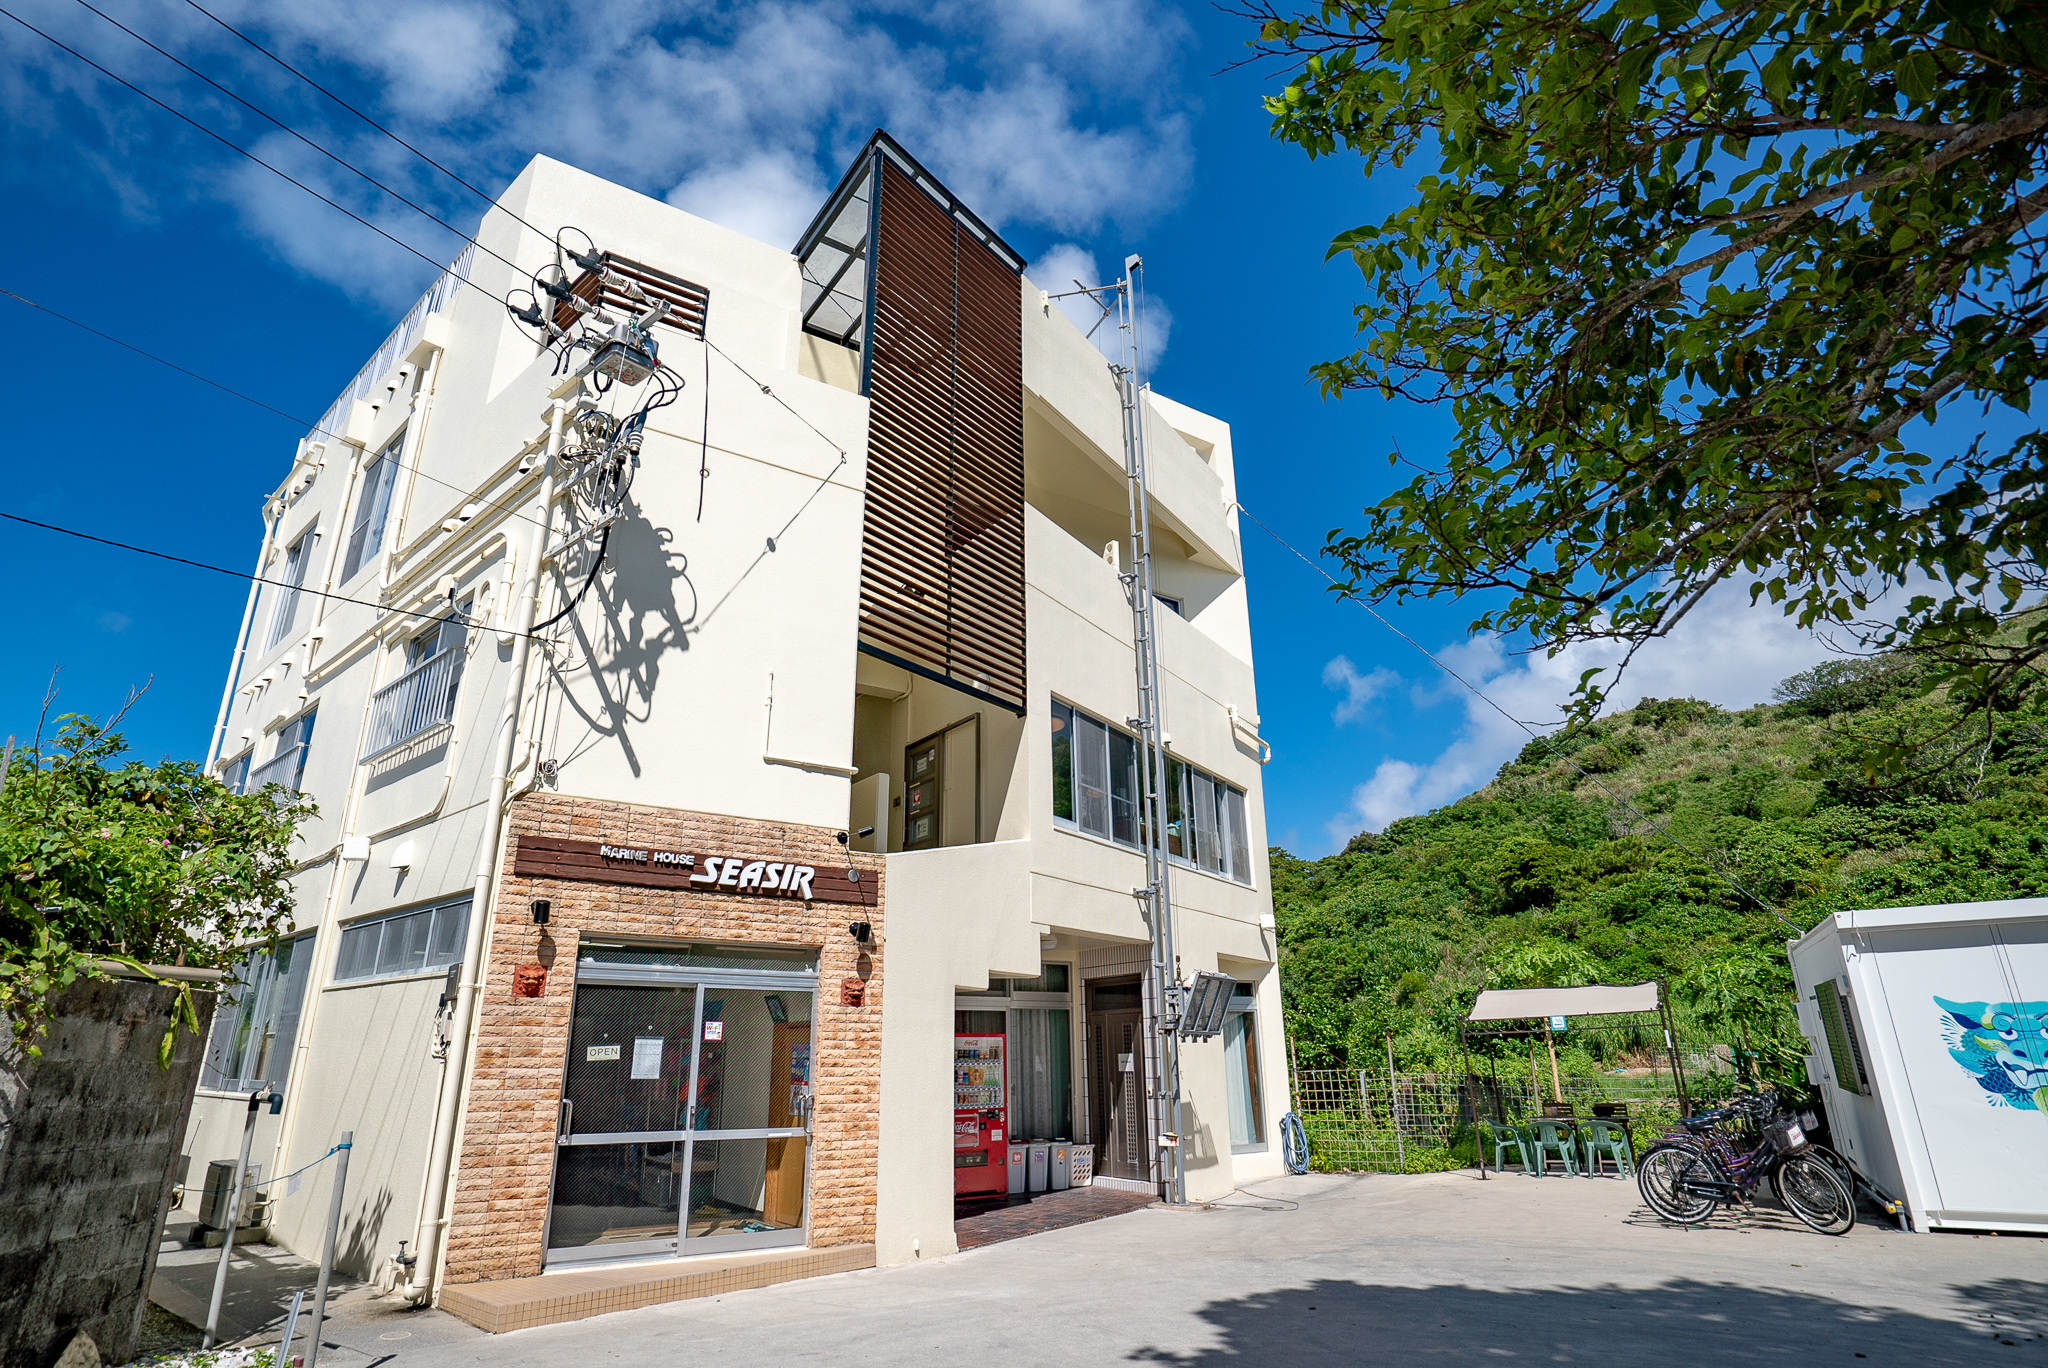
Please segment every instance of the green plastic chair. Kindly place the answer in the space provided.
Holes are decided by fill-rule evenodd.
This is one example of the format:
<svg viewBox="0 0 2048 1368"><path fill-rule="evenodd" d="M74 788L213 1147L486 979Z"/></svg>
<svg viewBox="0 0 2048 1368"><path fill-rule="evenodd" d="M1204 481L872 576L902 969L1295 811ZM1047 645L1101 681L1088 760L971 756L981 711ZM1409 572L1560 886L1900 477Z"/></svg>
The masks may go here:
<svg viewBox="0 0 2048 1368"><path fill-rule="evenodd" d="M1563 1164L1567 1176L1576 1176L1579 1172L1577 1135L1574 1123L1565 1119L1543 1118L1529 1122L1527 1129L1533 1142L1536 1164L1534 1171L1540 1174L1547 1172L1550 1157L1554 1154Z"/></svg>
<svg viewBox="0 0 2048 1368"><path fill-rule="evenodd" d="M1593 1119L1579 1122L1587 1173L1594 1176L1600 1175L1603 1157L1612 1159L1620 1175L1625 1176L1633 1173L1634 1165L1626 1130L1619 1122L1603 1119Z"/></svg>
<svg viewBox="0 0 2048 1368"><path fill-rule="evenodd" d="M1507 1166L1506 1154L1511 1148L1515 1153L1516 1160L1526 1171L1540 1173L1540 1169L1530 1163L1528 1141L1520 1128L1508 1123L1499 1123L1482 1119L1480 1124L1483 1129L1482 1143L1491 1143L1495 1150L1495 1168L1504 1172Z"/></svg>

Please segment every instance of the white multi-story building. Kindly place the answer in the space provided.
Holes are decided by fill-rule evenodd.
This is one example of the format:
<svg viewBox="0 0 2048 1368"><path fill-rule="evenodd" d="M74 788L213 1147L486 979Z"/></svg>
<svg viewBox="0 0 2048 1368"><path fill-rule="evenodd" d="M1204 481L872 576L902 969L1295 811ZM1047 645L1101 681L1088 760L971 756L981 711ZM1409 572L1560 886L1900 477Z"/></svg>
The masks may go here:
<svg viewBox="0 0 2048 1368"><path fill-rule="evenodd" d="M1276 1121L1287 1105L1248 616L1227 425L1149 392L1143 401L1178 980L1219 971L1237 984L1219 1035L1180 1045L1180 1132L1165 1135L1149 1063L1161 1048L1144 859L1123 407L1105 359L1026 277L1022 260L885 135L877 134L792 254L553 161L536 157L482 220L475 247L421 300L304 443L274 498L212 762L231 783L283 783L318 800L302 836L295 935L258 955L214 1035L187 1145L194 1173L238 1150L251 1091L273 1084L283 1109L258 1111L255 1158L265 1176L297 1171L353 1131L340 1263L492 1325L478 1289L572 1267L785 1247L803 1271L950 1253L957 1197L1035 1185L1031 1142L1045 1142L1049 1183L1092 1166L1094 1183L1157 1191L1177 1151L1192 1201L1281 1171ZM515 316L538 276L622 316L669 301L650 331L667 375L637 386L584 377ZM311 1253L326 1219L325 1183L273 1198L274 1238ZM621 421L680 378L628 461ZM574 330L591 316L542 291L536 312Z"/></svg>

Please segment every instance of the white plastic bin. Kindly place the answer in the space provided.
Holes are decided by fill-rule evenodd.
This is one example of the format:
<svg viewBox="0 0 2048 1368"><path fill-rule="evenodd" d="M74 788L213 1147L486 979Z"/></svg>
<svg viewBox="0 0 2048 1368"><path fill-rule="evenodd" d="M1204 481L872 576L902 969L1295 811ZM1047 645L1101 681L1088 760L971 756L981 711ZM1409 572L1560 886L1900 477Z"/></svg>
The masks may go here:
<svg viewBox="0 0 2048 1368"><path fill-rule="evenodd" d="M1070 1186L1070 1165L1071 1145L1063 1141L1055 1141L1050 1148L1049 1173L1049 1188L1054 1191L1067 1190Z"/></svg>
<svg viewBox="0 0 2048 1368"><path fill-rule="evenodd" d="M1042 1192L1047 1190L1050 1146L1047 1142L1029 1142L1026 1147L1028 1151L1027 1192Z"/></svg>
<svg viewBox="0 0 2048 1368"><path fill-rule="evenodd" d="M1012 1143L1008 1147L1007 1192L1013 1194L1026 1192L1027 1166L1027 1149L1025 1145Z"/></svg>
<svg viewBox="0 0 2048 1368"><path fill-rule="evenodd" d="M1069 1172L1071 1187L1092 1186L1095 1147L1091 1144L1069 1145Z"/></svg>

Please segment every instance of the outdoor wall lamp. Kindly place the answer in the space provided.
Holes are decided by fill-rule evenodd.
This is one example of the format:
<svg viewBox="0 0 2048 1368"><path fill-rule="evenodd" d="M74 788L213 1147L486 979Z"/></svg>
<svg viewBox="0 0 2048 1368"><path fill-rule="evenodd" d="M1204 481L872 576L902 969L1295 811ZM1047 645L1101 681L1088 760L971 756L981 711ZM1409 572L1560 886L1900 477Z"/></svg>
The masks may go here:
<svg viewBox="0 0 2048 1368"><path fill-rule="evenodd" d="M537 925L546 925L550 921L551 903L546 899L536 899L531 902L530 906L533 923Z"/></svg>

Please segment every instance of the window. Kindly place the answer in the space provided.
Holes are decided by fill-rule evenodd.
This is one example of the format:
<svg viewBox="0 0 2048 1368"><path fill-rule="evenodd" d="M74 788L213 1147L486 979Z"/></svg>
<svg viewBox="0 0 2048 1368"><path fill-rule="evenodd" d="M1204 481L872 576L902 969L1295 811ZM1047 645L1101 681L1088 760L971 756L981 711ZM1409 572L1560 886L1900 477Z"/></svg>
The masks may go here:
<svg viewBox="0 0 2048 1368"><path fill-rule="evenodd" d="M315 714L310 709L278 731L276 745L271 758L251 772L246 781L248 791L259 791L268 784L279 784L296 794L301 788L310 738L313 733Z"/></svg>
<svg viewBox="0 0 2048 1368"><path fill-rule="evenodd" d="M467 622L472 601L466 599L450 617L405 642L405 673L373 694L370 720L365 735L365 749L358 762L366 762L453 720L466 654Z"/></svg>
<svg viewBox="0 0 2048 1368"><path fill-rule="evenodd" d="M235 1092L253 1092L268 1084L282 1089L287 1079L312 958L314 937L309 934L279 943L274 949L257 951L244 960L237 975L243 980L218 1004L200 1080L200 1087Z"/></svg>
<svg viewBox="0 0 2048 1368"><path fill-rule="evenodd" d="M344 584L353 578L367 561L374 559L381 547L405 433L401 432L391 439L365 470L350 531L341 579Z"/></svg>
<svg viewBox="0 0 2048 1368"><path fill-rule="evenodd" d="M1249 1003L1252 985L1238 983L1233 994L1233 1008L1227 1015L1223 1034L1231 1141L1233 1149L1264 1146L1257 1051L1256 1014L1248 1005L1240 1010L1239 1003Z"/></svg>
<svg viewBox="0 0 2048 1368"><path fill-rule="evenodd" d="M471 899L467 896L443 904L386 915L344 927L335 977L336 982L400 976L447 968L461 959Z"/></svg>
<svg viewBox="0 0 2048 1368"><path fill-rule="evenodd" d="M1055 699L1051 708L1054 815L1056 822L1137 848L1144 842L1140 747L1135 737ZM1170 755L1166 759L1166 847L1171 858L1248 885L1253 880L1245 792Z"/></svg>
<svg viewBox="0 0 2048 1368"><path fill-rule="evenodd" d="M223 766L221 772L221 781L232 793L241 794L248 792L253 753L253 748Z"/></svg>
<svg viewBox="0 0 2048 1368"><path fill-rule="evenodd" d="M317 539L315 531L309 529L287 548L281 572L275 577L278 582L270 626L265 649L276 646L290 634L294 624L298 602L308 563Z"/></svg>
<svg viewBox="0 0 2048 1368"><path fill-rule="evenodd" d="M1818 984L1814 993L1828 1045L1836 1085L1846 1091L1867 1094L1871 1091L1856 1034L1853 1013L1848 995L1841 993L1832 978Z"/></svg>

